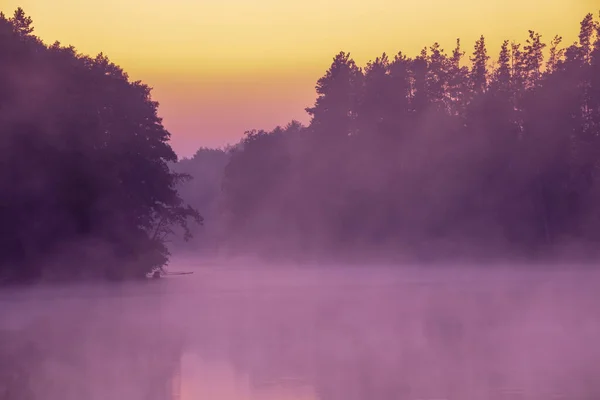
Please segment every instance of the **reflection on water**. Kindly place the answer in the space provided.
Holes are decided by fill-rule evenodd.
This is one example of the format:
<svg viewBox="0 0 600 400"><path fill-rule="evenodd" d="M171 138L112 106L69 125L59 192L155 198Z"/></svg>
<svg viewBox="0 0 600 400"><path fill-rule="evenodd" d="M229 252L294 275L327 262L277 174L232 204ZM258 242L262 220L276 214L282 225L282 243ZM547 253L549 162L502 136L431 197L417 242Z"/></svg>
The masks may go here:
<svg viewBox="0 0 600 400"><path fill-rule="evenodd" d="M112 286L79 286L0 293L0 399L67 400L73 399L180 400L204 399L219 400L271 399L276 400L340 400L435 399L464 400L547 399L596 400L600 398L599 370L600 348L596 343L600 333L600 314L597 310L598 277L591 273L565 274L468 273L456 270L417 273L386 270L204 270L190 277L178 277L144 283Z"/></svg>
<svg viewBox="0 0 600 400"><path fill-rule="evenodd" d="M256 399L273 400L315 400L318 399L309 385L284 379L258 385L253 385L248 374L238 372L228 363L221 361L208 362L195 354L191 353L182 356L182 370L180 400L208 399L239 400L252 400Z"/></svg>

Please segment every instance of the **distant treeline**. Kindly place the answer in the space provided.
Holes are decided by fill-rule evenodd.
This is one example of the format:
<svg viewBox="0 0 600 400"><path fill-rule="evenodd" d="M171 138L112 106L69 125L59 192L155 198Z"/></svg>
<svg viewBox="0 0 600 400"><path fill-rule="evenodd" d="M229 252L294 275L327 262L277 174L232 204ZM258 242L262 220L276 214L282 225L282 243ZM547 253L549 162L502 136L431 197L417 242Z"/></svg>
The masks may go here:
<svg viewBox="0 0 600 400"><path fill-rule="evenodd" d="M101 54L93 58L78 54L73 47L63 47L58 43L48 46L33 34L32 20L19 8L10 19L0 13L0 283L32 281L42 278L63 279L108 277L112 279L139 277L166 262L169 254L165 242L172 226L181 225L185 232L188 219L201 220L199 213L183 203L175 186L187 177L171 172L168 163L176 160L176 155L168 144L169 136L157 114L157 103L151 100L150 88L140 82L131 82L123 71Z"/></svg>
<svg viewBox="0 0 600 400"><path fill-rule="evenodd" d="M239 144L228 150L201 149L195 156L175 164L175 171L190 173L195 179L181 187L183 198L204 212L207 222L203 232L186 249L213 247L220 250L276 256L331 255L354 257L361 254L393 254L416 260L441 257L478 257L504 255L532 257L554 255L578 244L578 255L591 256L600 238L600 26L591 13L583 18L578 42L564 47L558 35L547 43L533 30L523 45L504 41L497 56L490 56L483 36L476 42L467 59L459 41L449 55L436 42L412 59L401 52L391 58L384 54L360 69L346 52L339 53L316 86L318 96L314 106L306 109L312 120L307 128L296 122L270 132L250 130Z"/></svg>

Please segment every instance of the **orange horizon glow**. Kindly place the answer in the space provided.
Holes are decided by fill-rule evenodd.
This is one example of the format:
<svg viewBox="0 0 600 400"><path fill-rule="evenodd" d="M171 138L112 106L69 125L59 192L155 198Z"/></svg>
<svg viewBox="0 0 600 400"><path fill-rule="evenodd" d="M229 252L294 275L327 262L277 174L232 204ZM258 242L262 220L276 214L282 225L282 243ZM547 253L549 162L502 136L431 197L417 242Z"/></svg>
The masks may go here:
<svg viewBox="0 0 600 400"><path fill-rule="evenodd" d="M95 2L75 0L2 0L0 10L9 16L19 5L34 21L35 33L48 44L58 40L64 45L74 45L79 52L92 55L102 52L119 65L135 80L139 79L154 88L153 96L160 104L159 112L172 136L172 146L180 156L191 156L201 146L215 147L237 142L246 129L270 129L296 119L302 122L309 121L304 109L315 101L315 82L327 69L334 55L343 50L349 52L358 64L362 65L384 52L393 55L400 51L411 56L437 41L449 53L459 37L468 57L479 35L485 35L489 55L495 58L503 40L525 41L529 29L539 32L547 44L557 33L566 47L577 39L580 22L589 11L597 15L600 7L597 0L534 0L528 1L429 0L415 1L389 0L306 0L300 1L260 0L174 0L170 2L154 0L107 0Z"/></svg>

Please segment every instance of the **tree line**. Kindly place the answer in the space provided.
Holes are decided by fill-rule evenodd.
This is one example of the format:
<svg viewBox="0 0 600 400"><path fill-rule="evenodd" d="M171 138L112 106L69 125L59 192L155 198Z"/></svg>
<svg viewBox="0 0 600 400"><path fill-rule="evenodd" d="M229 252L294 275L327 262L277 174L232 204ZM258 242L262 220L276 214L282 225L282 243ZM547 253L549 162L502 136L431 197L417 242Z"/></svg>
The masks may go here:
<svg viewBox="0 0 600 400"><path fill-rule="evenodd" d="M102 54L92 57L80 54L72 47L59 44L45 45L34 33L32 21L20 7L11 18L0 14L0 283L28 282L40 279L82 279L104 277L119 279L142 276L167 262L169 254L166 241L174 226L179 226L188 234L188 221L201 222L200 214L182 201L176 186L189 176L172 172L168 163L176 161L176 155L168 143L170 136L157 113L158 103L151 99L151 88L139 81L130 81L126 73Z"/></svg>
<svg viewBox="0 0 600 400"><path fill-rule="evenodd" d="M401 52L391 57L384 53L361 69L346 52L340 52L316 85L317 98L313 106L306 109L311 118L308 127L295 121L271 131L250 130L238 144L227 150L201 149L195 156L174 165L174 170L191 174L197 181L182 186L185 199L203 209L208 208L206 234L211 221L217 248L228 251L286 257L332 255L354 257L361 255L395 255L414 260L505 256L524 257L554 256L570 249L583 257L592 257L600 237L600 24L590 13L582 20L578 42L564 46L559 35L546 42L538 32L530 31L524 44L505 41L496 55L489 53L484 35L479 38L467 56L459 39L449 54L436 42L412 58ZM195 241L190 244L192 249L201 244Z"/></svg>
<svg viewBox="0 0 600 400"><path fill-rule="evenodd" d="M490 55L483 35L466 55L459 39L450 55L436 42L415 56L384 54L360 68L347 52L340 52L316 85L317 99L306 111L312 117L307 127L296 121L270 131L250 130L239 143L226 149L200 149L194 157L178 161L148 86L134 80L102 54L92 57L80 54L71 46L47 45L34 35L31 18L18 8L11 17L0 16L0 282L22 282L45 278L139 277L168 263L170 250L257 254L293 258L331 256L353 258L383 254L413 260L504 255L533 257L552 255L569 245L580 245L579 255L591 256L600 238L600 144L600 24L590 13L582 20L578 42L563 47L559 35L547 43L533 30L524 44L504 42L497 55Z"/></svg>

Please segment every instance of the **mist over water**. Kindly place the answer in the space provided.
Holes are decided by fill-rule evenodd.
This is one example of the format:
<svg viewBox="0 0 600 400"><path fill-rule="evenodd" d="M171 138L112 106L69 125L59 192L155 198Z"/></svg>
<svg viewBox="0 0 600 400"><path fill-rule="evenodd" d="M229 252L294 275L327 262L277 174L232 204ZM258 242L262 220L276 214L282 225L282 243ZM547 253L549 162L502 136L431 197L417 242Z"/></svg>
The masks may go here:
<svg viewBox="0 0 600 400"><path fill-rule="evenodd" d="M459 399L600 399L598 382L600 315L597 310L598 272L588 271L568 272L539 268L521 272L519 266L492 269L452 266L421 268L306 266L262 266L245 263L210 265L186 261L173 264L171 270L194 270L194 275L170 277L156 281L108 285L69 285L0 292L2 313L0 351L0 399L8 399L295 399Z"/></svg>
<svg viewBox="0 0 600 400"><path fill-rule="evenodd" d="M582 18L577 42L563 47L560 35L548 41L532 29L522 43L505 41L492 54L483 35L466 51L459 40L449 53L436 41L416 55L384 53L360 67L346 50L338 52L315 86L316 96L307 126L295 121L268 131L250 128L239 142L223 149L200 148L191 159L178 160L149 84L134 80L102 53L91 57L58 42L48 45L35 34L33 20L19 7L10 15L0 14L0 232L0 400L171 400L180 399L373 400L600 399L599 360L600 315L597 305L600 220L600 21L591 13ZM238 118L233 110L223 110L224 119ZM192 275L171 275L173 271L194 271Z"/></svg>

